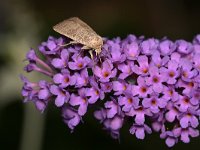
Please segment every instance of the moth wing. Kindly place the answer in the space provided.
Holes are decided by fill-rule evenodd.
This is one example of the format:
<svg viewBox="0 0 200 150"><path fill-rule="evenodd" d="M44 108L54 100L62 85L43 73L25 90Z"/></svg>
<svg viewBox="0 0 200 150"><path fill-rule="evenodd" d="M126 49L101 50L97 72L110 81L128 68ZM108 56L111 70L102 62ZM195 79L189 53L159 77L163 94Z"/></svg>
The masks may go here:
<svg viewBox="0 0 200 150"><path fill-rule="evenodd" d="M80 19L77 17L71 17L73 18L69 18L68 20L76 22L77 23L81 25L79 26L83 26L81 27L91 32L97 33L92 29L92 28Z"/></svg>
<svg viewBox="0 0 200 150"><path fill-rule="evenodd" d="M91 37L95 36L97 35L95 31L89 26L84 22L77 17L73 17L59 23L53 27L54 30L59 33L67 37L71 38L71 39L81 43L87 45L87 41L91 39Z"/></svg>

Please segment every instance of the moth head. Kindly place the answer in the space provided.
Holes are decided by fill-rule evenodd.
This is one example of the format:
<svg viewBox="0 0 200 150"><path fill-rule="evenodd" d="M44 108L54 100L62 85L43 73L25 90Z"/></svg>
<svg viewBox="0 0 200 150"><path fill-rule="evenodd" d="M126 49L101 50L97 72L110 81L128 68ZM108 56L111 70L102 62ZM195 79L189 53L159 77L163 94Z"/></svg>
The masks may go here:
<svg viewBox="0 0 200 150"><path fill-rule="evenodd" d="M95 36L95 37L91 39L90 43L92 48L101 48L103 44L103 42L102 37L98 36Z"/></svg>

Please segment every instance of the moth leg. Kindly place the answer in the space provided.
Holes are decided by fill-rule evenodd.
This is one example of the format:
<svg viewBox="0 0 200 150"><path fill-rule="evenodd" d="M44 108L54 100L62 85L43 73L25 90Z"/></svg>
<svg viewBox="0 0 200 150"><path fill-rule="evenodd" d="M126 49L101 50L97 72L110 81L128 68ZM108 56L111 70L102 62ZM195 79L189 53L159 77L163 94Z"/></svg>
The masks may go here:
<svg viewBox="0 0 200 150"><path fill-rule="evenodd" d="M102 63L101 57L99 56L100 63Z"/></svg>
<svg viewBox="0 0 200 150"><path fill-rule="evenodd" d="M89 50L89 53L92 59L94 59L93 55L92 50Z"/></svg>
<svg viewBox="0 0 200 150"><path fill-rule="evenodd" d="M77 56L77 58L81 55L81 51L80 51Z"/></svg>
<svg viewBox="0 0 200 150"><path fill-rule="evenodd" d="M101 51L100 47L99 49L96 49L95 52L97 57L99 58L100 62L102 62L100 55Z"/></svg>
<svg viewBox="0 0 200 150"><path fill-rule="evenodd" d="M89 47L84 45L81 49L84 50L92 49Z"/></svg>
<svg viewBox="0 0 200 150"><path fill-rule="evenodd" d="M89 50L89 53L92 59L93 59L94 57L93 57L93 53L92 54L93 50L90 47L87 46L83 46L81 49L81 50ZM90 49L90 50L89 49Z"/></svg>
<svg viewBox="0 0 200 150"><path fill-rule="evenodd" d="M80 49L82 50L78 53L77 57L79 57L80 56L82 51L90 49L92 49L86 46L84 46ZM74 41L74 43L75 43L75 42Z"/></svg>
<svg viewBox="0 0 200 150"><path fill-rule="evenodd" d="M95 49L95 53L97 57L98 57L100 62L102 63L101 56L100 58L100 53L96 50Z"/></svg>
<svg viewBox="0 0 200 150"><path fill-rule="evenodd" d="M70 41L69 43L61 45L60 46L64 47L70 45L77 44L81 44L78 42L74 41Z"/></svg>

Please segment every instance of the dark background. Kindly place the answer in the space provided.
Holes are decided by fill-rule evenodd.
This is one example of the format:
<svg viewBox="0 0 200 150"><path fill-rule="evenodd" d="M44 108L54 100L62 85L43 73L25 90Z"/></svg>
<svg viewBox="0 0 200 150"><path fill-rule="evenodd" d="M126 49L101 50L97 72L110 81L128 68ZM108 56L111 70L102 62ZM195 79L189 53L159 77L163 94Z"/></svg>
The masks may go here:
<svg viewBox="0 0 200 150"><path fill-rule="evenodd" d="M0 0L0 149L3 150L79 150L87 149L98 150L112 150L141 149L146 150L148 149L161 150L170 149L165 145L164 140L160 139L158 134L147 135L143 141L137 139L128 132L128 125L122 129L120 142L112 139L106 132L102 130L102 127L94 118L91 110L84 118L84 123L78 126L72 135L69 129L65 126L61 119L59 110L52 106L42 115L37 111L31 103L25 104L21 103L23 99L20 95L20 90L22 85L19 79L19 74L23 73L24 59L26 53L30 47L36 48L39 43L46 40L50 34L59 37L52 29L52 26L62 20L76 15L86 22L98 33L102 36L111 38L118 36L123 38L130 34L134 34L138 36L143 35L148 38L152 37L159 38L166 36L170 39L174 40L182 38L191 41L194 36L200 32L200 1L190 0L128 0L92 0L89 1L83 0L6 0ZM183 150L192 149L199 149L200 145L200 138L195 138L188 144L179 143L171 149ZM26 75L34 81L40 78L37 74Z"/></svg>

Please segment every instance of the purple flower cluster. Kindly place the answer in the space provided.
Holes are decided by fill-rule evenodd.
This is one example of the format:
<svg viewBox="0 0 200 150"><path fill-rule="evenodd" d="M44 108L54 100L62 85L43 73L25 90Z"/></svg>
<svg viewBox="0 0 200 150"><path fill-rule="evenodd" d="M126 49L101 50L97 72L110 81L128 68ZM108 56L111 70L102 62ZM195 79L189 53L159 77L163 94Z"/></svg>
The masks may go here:
<svg viewBox="0 0 200 150"><path fill-rule="evenodd" d="M44 57L43 61L32 48L27 54L26 58L29 62L25 69L26 72L37 71L49 77L49 79L36 82L31 82L23 76L20 77L24 84L22 90L22 95L25 97L24 102L32 101L38 110L43 112L49 103L53 102L57 108L62 110L63 120L72 131L82 121L82 117L86 114L88 108L95 104L98 100L105 106L94 112L94 116L101 122L106 130L108 130L113 138L119 138L119 133L124 123L131 119L132 123L129 132L134 135L139 139L144 139L146 134L150 134L154 131L160 133L160 138L165 139L166 144L170 147L174 146L179 141L186 143L190 143L190 137L195 137L199 136L199 131L197 128L199 124L200 110L200 35L196 36L192 43L184 40L178 40L174 42L165 38L160 40L152 38L146 39L143 37L137 37L133 35L129 35L124 39L117 38L110 40L104 38L104 44L100 56L91 59L87 50L81 50L82 45L74 45L62 46L70 42L69 39L49 37L47 41L42 43L39 47L40 52Z"/></svg>

